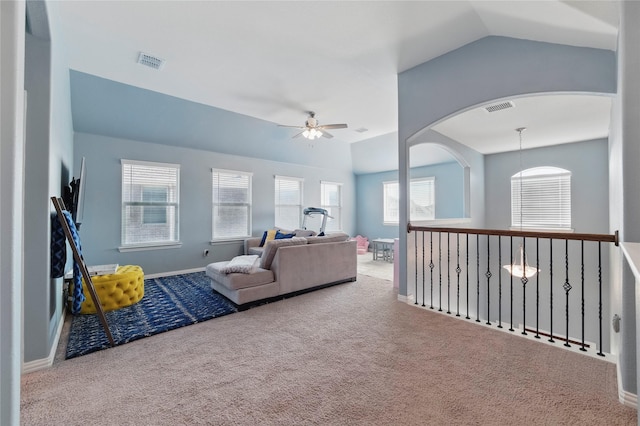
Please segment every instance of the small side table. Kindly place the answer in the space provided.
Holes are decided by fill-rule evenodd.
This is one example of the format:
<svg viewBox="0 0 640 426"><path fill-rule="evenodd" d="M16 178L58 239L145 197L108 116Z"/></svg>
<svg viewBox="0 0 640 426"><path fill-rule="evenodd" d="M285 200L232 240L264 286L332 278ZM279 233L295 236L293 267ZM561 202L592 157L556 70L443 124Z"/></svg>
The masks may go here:
<svg viewBox="0 0 640 426"><path fill-rule="evenodd" d="M394 239L372 239L373 253L373 260L377 260L380 258L385 261L389 262L393 262L394 257L393 248L394 243Z"/></svg>

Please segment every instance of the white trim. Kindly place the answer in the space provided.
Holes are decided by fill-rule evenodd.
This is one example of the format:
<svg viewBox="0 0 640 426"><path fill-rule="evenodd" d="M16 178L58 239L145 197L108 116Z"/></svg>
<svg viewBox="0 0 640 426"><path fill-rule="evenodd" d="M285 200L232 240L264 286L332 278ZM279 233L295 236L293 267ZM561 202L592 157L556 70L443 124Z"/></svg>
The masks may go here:
<svg viewBox="0 0 640 426"><path fill-rule="evenodd" d="M64 325L66 317L66 310L63 303L63 311L55 335L52 347L51 347L49 355L45 358L22 363L21 372L23 374L25 374L44 369L51 367L54 363L55 357Z"/></svg>
<svg viewBox="0 0 640 426"><path fill-rule="evenodd" d="M150 274L145 274L145 279L151 279L165 277L178 275L205 271L206 267L198 267L200 268L196 268L174 271L166 272Z"/></svg>
<svg viewBox="0 0 640 426"><path fill-rule="evenodd" d="M182 242L171 242L169 243L155 243L135 245L126 246L122 246L118 247L118 251L121 252L144 251L149 250L172 249L182 248Z"/></svg>
<svg viewBox="0 0 640 426"><path fill-rule="evenodd" d="M234 174L241 174L251 176L253 176L253 173L239 170L224 169L220 168L212 167L211 170L212 174L214 172L223 173Z"/></svg>
<svg viewBox="0 0 640 426"><path fill-rule="evenodd" d="M618 396L619 402L626 406L637 410L637 395L630 392L626 391L622 388L622 379L621 374L620 365L616 357L616 372L617 376Z"/></svg>
<svg viewBox="0 0 640 426"><path fill-rule="evenodd" d="M421 221L409 222L415 226L436 227L441 226L445 227L449 227L452 225L466 225L472 223L472 218L449 218L447 219L437 219L426 221Z"/></svg>
<svg viewBox="0 0 640 426"><path fill-rule="evenodd" d="M335 182L331 181L320 180L320 183L323 184L327 184L343 186L343 183L339 182Z"/></svg>
<svg viewBox="0 0 640 426"><path fill-rule="evenodd" d="M153 167L158 167L169 168L171 167L176 168L179 170L181 166L180 164L171 163L143 161L137 160L121 159L121 165L127 164L140 165L148 166Z"/></svg>
<svg viewBox="0 0 640 426"><path fill-rule="evenodd" d="M286 176L278 175L274 175L274 179L293 180L303 182L305 178Z"/></svg>
<svg viewBox="0 0 640 426"><path fill-rule="evenodd" d="M252 237L253 236L249 235L248 236L240 237L236 237L225 239L220 239L210 240L209 243L211 245L227 244L238 243L243 243L245 239L252 238Z"/></svg>

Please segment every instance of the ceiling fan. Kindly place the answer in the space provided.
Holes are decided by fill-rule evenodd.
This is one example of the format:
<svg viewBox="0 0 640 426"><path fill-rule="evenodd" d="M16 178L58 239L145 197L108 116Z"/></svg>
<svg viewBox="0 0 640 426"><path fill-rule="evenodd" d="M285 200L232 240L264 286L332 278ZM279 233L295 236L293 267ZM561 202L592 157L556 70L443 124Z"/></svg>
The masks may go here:
<svg viewBox="0 0 640 426"><path fill-rule="evenodd" d="M281 127L286 127L302 129L303 130L292 137L296 138L300 136L304 136L306 138L311 140L316 139L322 136L328 138L333 138L333 136L325 130L330 129L337 129L348 128L347 124L334 124L320 125L315 117L315 112L309 111L309 116L305 122L305 126L298 126L278 125Z"/></svg>

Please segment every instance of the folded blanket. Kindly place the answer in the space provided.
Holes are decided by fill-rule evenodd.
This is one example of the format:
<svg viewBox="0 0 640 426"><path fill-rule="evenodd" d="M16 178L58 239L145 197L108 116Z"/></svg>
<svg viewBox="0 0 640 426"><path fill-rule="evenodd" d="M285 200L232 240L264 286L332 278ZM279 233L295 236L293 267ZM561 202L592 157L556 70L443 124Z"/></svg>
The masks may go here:
<svg viewBox="0 0 640 426"><path fill-rule="evenodd" d="M243 255L234 257L221 271L226 274L233 273L243 273L248 274L256 270L257 268L259 260L259 255Z"/></svg>

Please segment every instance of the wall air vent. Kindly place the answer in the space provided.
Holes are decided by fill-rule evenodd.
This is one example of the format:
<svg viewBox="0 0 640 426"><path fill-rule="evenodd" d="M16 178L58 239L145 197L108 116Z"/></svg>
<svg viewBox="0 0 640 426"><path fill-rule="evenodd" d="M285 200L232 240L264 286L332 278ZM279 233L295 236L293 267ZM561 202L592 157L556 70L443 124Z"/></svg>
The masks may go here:
<svg viewBox="0 0 640 426"><path fill-rule="evenodd" d="M485 109L488 112L494 112L514 107L515 105L510 101L505 101L507 102L503 102L487 106Z"/></svg>
<svg viewBox="0 0 640 426"><path fill-rule="evenodd" d="M159 70L164 66L165 60L159 58L151 55L140 52L138 58L137 63Z"/></svg>

